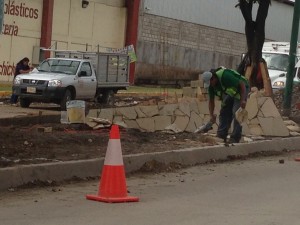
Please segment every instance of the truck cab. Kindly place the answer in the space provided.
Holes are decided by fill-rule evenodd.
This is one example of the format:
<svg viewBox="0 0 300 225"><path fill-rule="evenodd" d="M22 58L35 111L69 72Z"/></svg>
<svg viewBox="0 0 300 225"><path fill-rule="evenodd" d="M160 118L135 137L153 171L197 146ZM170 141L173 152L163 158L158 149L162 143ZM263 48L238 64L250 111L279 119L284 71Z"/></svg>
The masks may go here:
<svg viewBox="0 0 300 225"><path fill-rule="evenodd" d="M95 96L97 83L95 73L89 61L75 59L53 58L49 58L41 63L38 68L34 69L31 73L19 75L15 78L13 88L14 93L20 97L20 103L21 107L28 107L33 101L50 102L60 104L63 109L67 101L74 99L79 99L84 100L91 99Z"/></svg>

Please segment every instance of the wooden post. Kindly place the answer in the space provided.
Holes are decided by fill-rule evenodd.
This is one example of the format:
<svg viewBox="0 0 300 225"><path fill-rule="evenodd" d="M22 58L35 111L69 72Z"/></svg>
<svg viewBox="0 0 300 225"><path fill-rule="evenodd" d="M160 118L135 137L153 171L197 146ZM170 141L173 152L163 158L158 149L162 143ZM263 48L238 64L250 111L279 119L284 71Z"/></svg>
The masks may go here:
<svg viewBox="0 0 300 225"><path fill-rule="evenodd" d="M262 76L264 89L265 95L267 97L273 97L273 93L272 89L271 82L268 71L267 66L265 62L260 62L260 68Z"/></svg>
<svg viewBox="0 0 300 225"><path fill-rule="evenodd" d="M271 80L270 80L268 71L266 63L262 62L260 62L259 67L260 65L260 70L262 75L264 90L264 95L267 97L272 97L273 95L272 87L271 84ZM251 77L252 72L253 68L253 66L251 65L246 68L245 76L248 80L250 84L250 87L253 87L253 85Z"/></svg>

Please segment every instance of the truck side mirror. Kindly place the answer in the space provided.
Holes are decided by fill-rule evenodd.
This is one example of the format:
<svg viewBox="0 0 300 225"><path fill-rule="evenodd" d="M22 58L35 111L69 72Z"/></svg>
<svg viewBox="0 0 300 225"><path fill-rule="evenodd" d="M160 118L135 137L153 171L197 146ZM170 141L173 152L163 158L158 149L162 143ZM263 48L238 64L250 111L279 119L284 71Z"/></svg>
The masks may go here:
<svg viewBox="0 0 300 225"><path fill-rule="evenodd" d="M80 71L79 75L77 76L82 77L87 76L87 72L85 71Z"/></svg>

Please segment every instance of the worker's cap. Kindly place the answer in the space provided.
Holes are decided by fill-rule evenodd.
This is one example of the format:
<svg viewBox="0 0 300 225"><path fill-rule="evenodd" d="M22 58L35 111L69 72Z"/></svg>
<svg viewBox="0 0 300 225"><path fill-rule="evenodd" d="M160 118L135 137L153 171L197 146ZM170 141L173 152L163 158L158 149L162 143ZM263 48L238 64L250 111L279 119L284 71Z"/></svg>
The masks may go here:
<svg viewBox="0 0 300 225"><path fill-rule="evenodd" d="M212 77L212 73L208 71L207 71L203 73L201 77L204 83L204 88L208 88L210 85L210 80Z"/></svg>

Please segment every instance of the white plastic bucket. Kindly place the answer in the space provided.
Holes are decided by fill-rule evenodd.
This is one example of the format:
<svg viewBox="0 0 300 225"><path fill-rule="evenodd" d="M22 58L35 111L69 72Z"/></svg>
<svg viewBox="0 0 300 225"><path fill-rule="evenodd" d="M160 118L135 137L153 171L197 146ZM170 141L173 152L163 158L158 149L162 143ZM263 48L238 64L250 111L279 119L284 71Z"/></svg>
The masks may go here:
<svg viewBox="0 0 300 225"><path fill-rule="evenodd" d="M69 123L85 123L85 101L77 100L71 100L73 101L68 101L66 104L68 119Z"/></svg>

